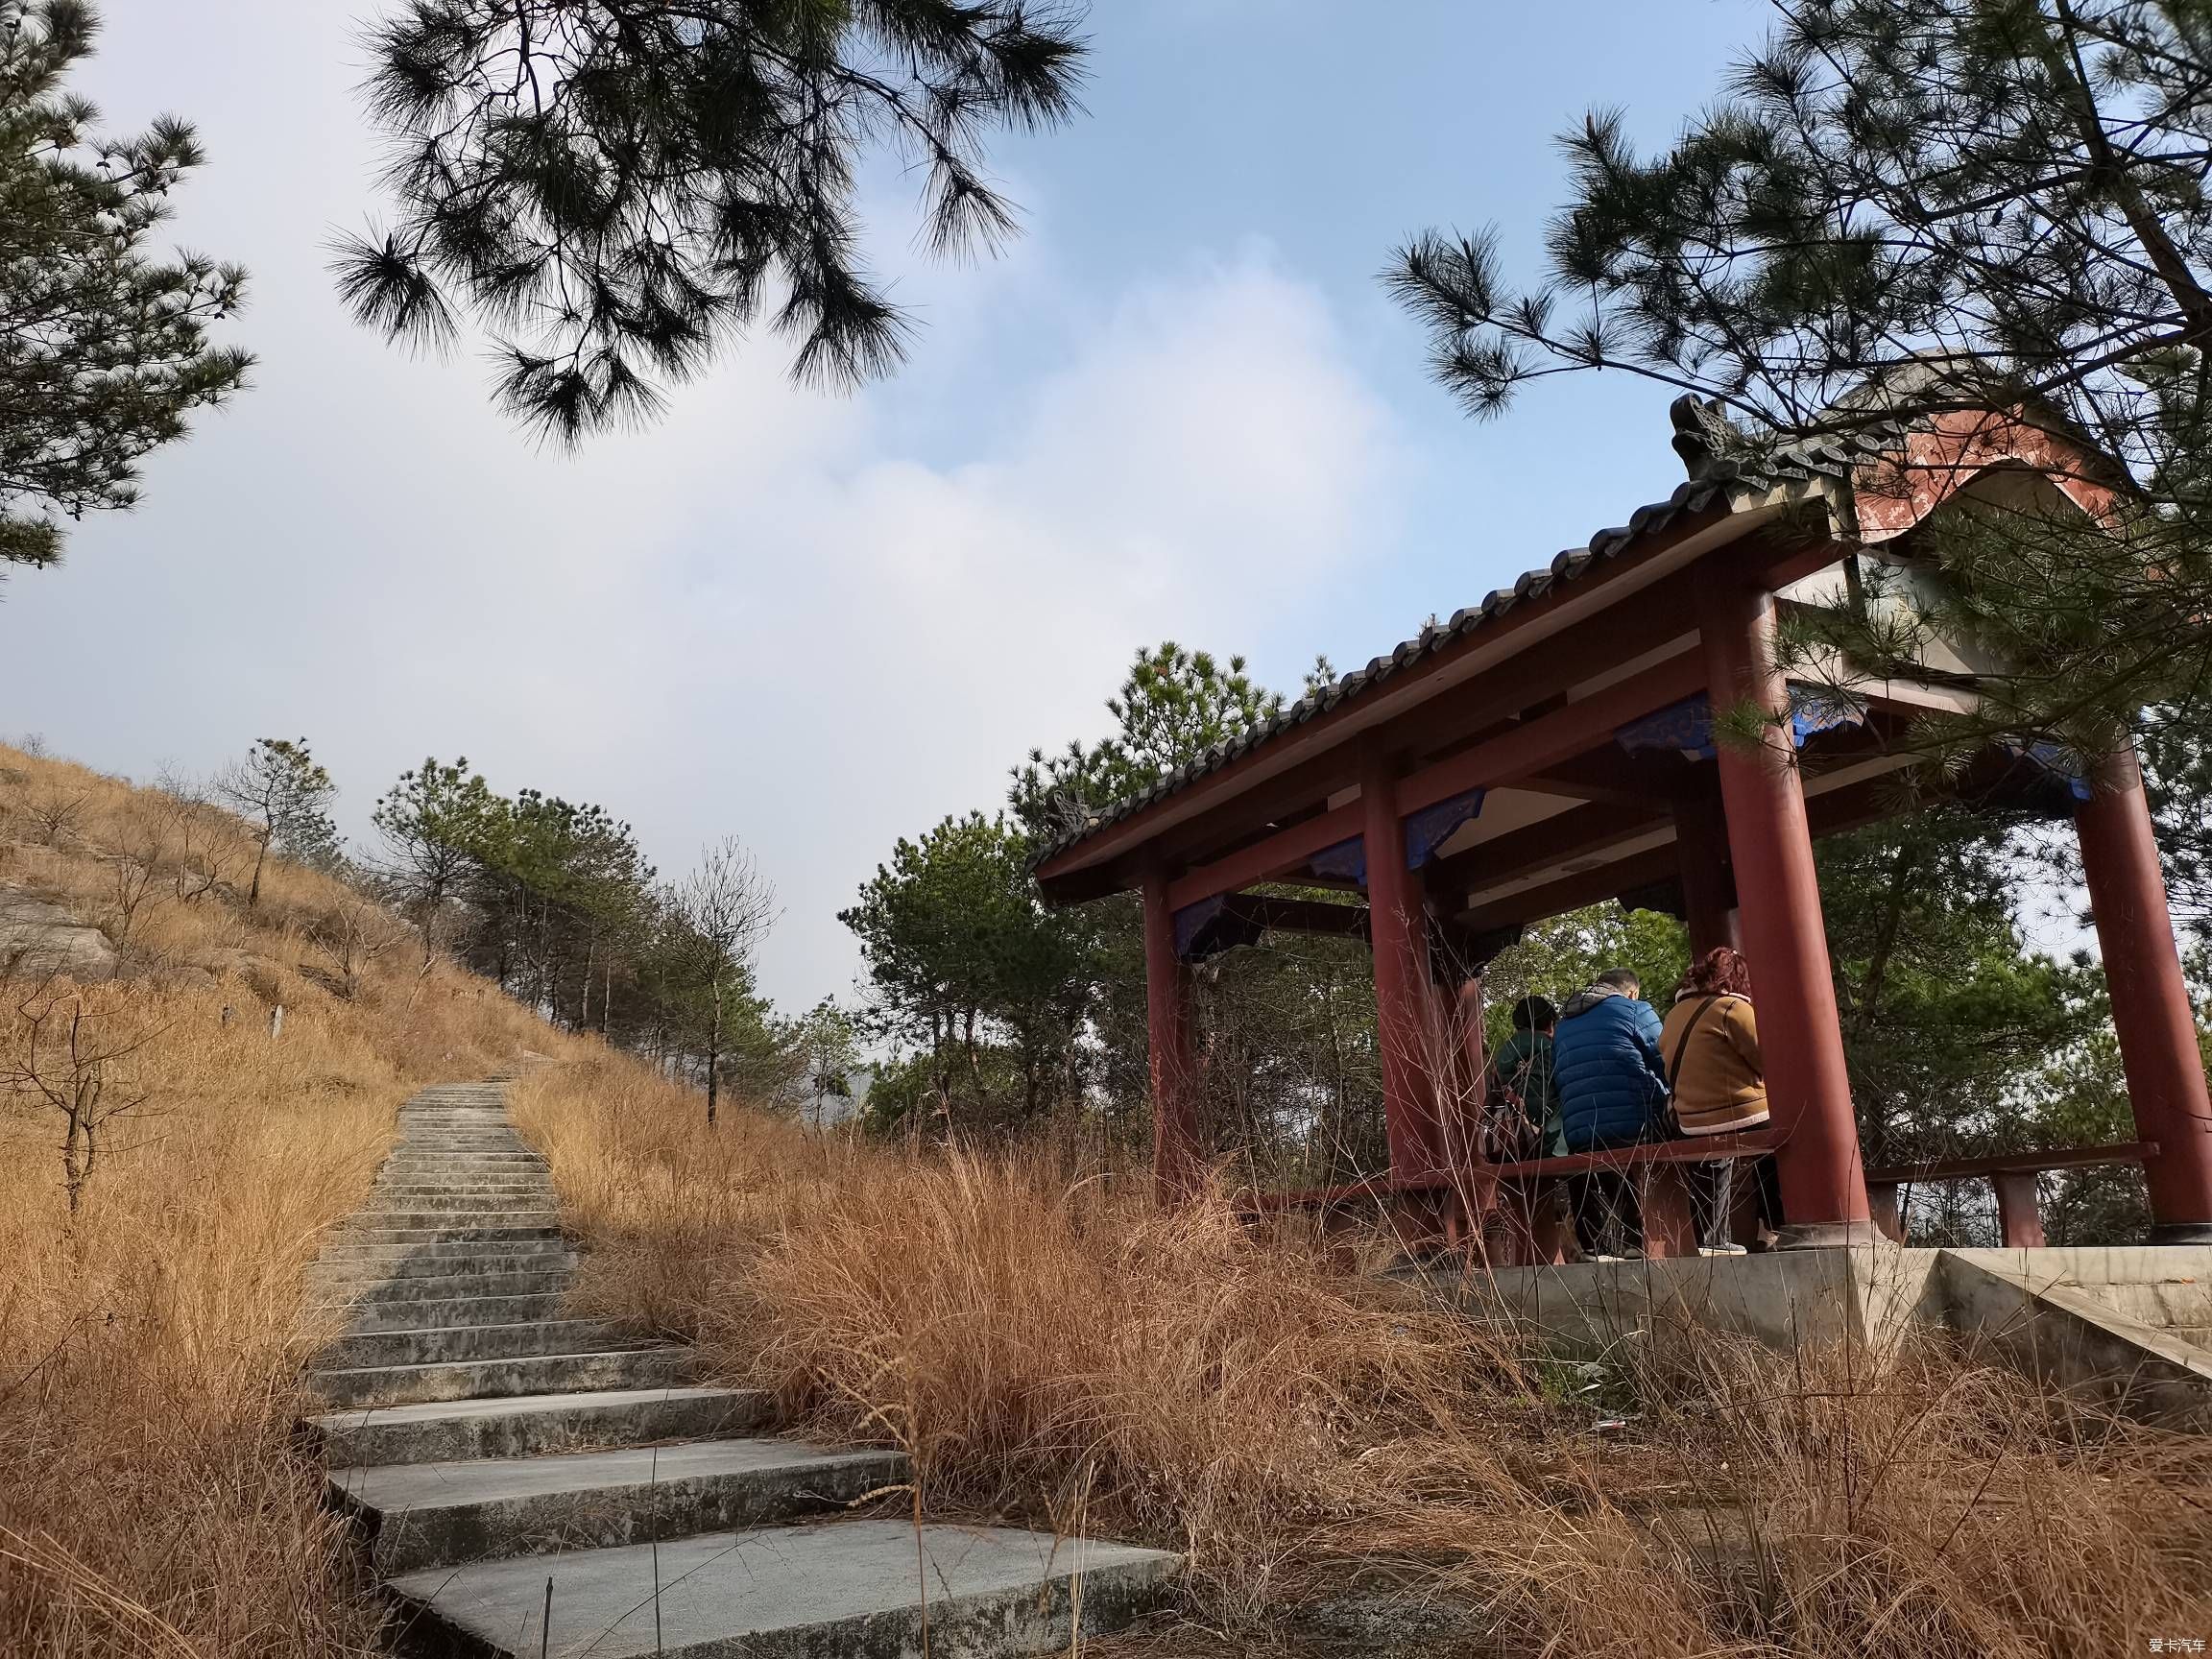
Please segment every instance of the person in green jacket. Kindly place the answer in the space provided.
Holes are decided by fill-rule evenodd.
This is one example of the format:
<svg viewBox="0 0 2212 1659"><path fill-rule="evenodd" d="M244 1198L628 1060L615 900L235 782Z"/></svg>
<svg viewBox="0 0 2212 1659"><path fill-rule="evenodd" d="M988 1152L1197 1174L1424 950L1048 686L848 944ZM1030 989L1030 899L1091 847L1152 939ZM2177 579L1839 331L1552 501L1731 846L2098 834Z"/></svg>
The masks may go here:
<svg viewBox="0 0 2212 1659"><path fill-rule="evenodd" d="M1498 1084L1518 1098L1530 1127L1530 1140L1540 1144L1542 1157L1563 1156L1566 1152L1561 1122L1560 1099L1553 1077L1553 1032L1558 1019L1553 1004L1542 996L1521 998L1511 1010L1513 1035L1500 1047L1493 1062L1493 1074Z"/></svg>

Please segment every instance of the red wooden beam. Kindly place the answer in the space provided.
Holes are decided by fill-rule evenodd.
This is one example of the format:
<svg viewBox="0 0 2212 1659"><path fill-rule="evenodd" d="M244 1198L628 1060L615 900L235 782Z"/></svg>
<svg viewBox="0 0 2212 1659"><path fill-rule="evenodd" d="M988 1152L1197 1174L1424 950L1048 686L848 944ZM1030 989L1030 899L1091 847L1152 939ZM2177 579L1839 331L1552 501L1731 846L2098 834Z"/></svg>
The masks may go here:
<svg viewBox="0 0 2212 1659"><path fill-rule="evenodd" d="M1556 916L1672 877L1676 870L1676 852L1671 843L1647 850L1597 869L1564 876L1555 880L1490 901L1451 918L1461 928L1480 930Z"/></svg>
<svg viewBox="0 0 2212 1659"><path fill-rule="evenodd" d="M1695 648L1527 724L1403 779L1399 786L1400 811L1407 814L1472 788L1502 786L1568 760L1600 741L1609 741L1619 728L1700 691L1706 680L1701 655Z"/></svg>
<svg viewBox="0 0 2212 1659"><path fill-rule="evenodd" d="M1687 517L1637 549L1513 610L1378 689L1334 709L1044 862L1037 875L1056 898L1075 900L1131 885L1133 875L1105 868L1155 840L1168 860L1196 851L1189 826L1203 825L1206 838L1216 839L1237 822L1266 821L1348 782L1358 770L1356 735L1395 752L1426 753L1450 735L1517 712L1587 674L1587 663L1624 661L1693 627L1687 571L1673 572L1638 589L1625 603L1606 592L1687 541L1724 523L1730 513L1719 508ZM1542 627L1570 607L1591 613L1551 634L1527 661L1510 657L1381 721L1374 718L1374 700L1396 702L1449 675L1471 655L1490 652ZM1169 828L1153 828L1169 801L1202 809Z"/></svg>
<svg viewBox="0 0 2212 1659"><path fill-rule="evenodd" d="M1610 736L1619 727L1694 693L1703 684L1703 669L1695 649L1397 781L1397 807L1401 817L1474 787L1503 784L1562 761ZM1361 832L1364 818L1358 801L1313 818L1305 820L1214 862L1190 871L1169 885L1168 901L1174 909L1296 871L1316 853Z"/></svg>
<svg viewBox="0 0 2212 1659"><path fill-rule="evenodd" d="M1231 899L1231 909L1270 930L1366 939L1370 936L1370 914L1365 904L1346 904L1318 900L1282 898L1268 895L1238 894Z"/></svg>
<svg viewBox="0 0 2212 1659"><path fill-rule="evenodd" d="M1360 833L1364 817L1357 800L1344 806L1296 824L1213 863L1194 868L1168 884L1166 901L1172 910L1297 871L1317 853Z"/></svg>
<svg viewBox="0 0 2212 1659"><path fill-rule="evenodd" d="M1761 1157L1775 1150L1780 1142L1773 1131L1751 1132L1690 1138L1506 1164L1482 1164L1472 1169L1442 1169L1402 1179L1385 1173L1334 1187L1251 1193L1242 1199L1246 1210L1261 1212L1313 1206L1333 1206L1355 1201L1386 1202L1401 1194L1457 1190L1479 1175L1483 1179L1532 1180L1598 1170L1624 1170L1656 1166Z"/></svg>
<svg viewBox="0 0 2212 1659"><path fill-rule="evenodd" d="M1528 873L1604 853L1668 824L1668 817L1645 811L1627 812L1610 805L1587 805L1539 820L1432 862L1424 872L1431 892L1442 895L1462 895L1476 885L1495 885Z"/></svg>
<svg viewBox="0 0 2212 1659"><path fill-rule="evenodd" d="M1901 1165L1866 1171L1869 1184L1903 1185L1942 1180L1979 1178L2010 1173L2026 1173L2123 1164L2141 1164L2158 1155L2158 1144L2150 1141L1995 1154L1975 1158L1918 1165Z"/></svg>

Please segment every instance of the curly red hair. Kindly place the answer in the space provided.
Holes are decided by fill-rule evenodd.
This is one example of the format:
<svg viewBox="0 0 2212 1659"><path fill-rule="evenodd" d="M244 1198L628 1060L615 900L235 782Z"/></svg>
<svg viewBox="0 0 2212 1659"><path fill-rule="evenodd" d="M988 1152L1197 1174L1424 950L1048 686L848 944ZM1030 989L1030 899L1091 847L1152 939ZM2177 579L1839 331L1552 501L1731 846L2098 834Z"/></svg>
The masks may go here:
<svg viewBox="0 0 2212 1659"><path fill-rule="evenodd" d="M1730 947L1722 946L1712 949L1693 962L1676 988L1676 997L1693 996L1732 995L1749 998L1751 986L1748 966L1740 952Z"/></svg>

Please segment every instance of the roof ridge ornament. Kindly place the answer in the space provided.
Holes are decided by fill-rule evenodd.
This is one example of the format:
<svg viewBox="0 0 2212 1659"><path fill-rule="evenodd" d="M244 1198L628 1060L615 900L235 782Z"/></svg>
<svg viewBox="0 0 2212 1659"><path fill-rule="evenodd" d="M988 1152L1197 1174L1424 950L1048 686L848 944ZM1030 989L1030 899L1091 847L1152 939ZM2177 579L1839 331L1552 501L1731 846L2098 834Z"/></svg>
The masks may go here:
<svg viewBox="0 0 2212 1659"><path fill-rule="evenodd" d="M1719 399L1701 399L1693 394L1683 394L1669 406L1673 428L1672 446L1684 464L1690 481L1704 481L1716 475L1718 464L1741 454L1747 446L1743 433L1727 419Z"/></svg>

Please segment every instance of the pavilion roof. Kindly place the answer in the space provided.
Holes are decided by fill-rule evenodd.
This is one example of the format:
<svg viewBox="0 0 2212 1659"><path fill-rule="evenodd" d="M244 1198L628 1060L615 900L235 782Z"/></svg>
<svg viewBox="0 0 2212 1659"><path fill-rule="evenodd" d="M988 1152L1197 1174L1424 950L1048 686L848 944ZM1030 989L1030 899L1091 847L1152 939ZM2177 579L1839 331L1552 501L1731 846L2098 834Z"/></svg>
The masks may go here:
<svg viewBox="0 0 2212 1659"><path fill-rule="evenodd" d="M1036 852L1031 864L1041 865L1318 717L1374 692L1411 667L1484 627L1500 623L1519 606L1590 574L1676 521L1719 505L1728 510L1762 501L1775 489L1818 478L1847 483L1856 468L1877 455L1894 451L1904 429L1886 421L1815 445L1726 454L1714 447L1715 422L1687 397L1674 404L1675 448L1692 474L1664 500L1638 507L1622 526L1600 530L1582 547L1569 549L1442 622L1431 623L1417 636L1168 773L1145 789L1095 809Z"/></svg>

